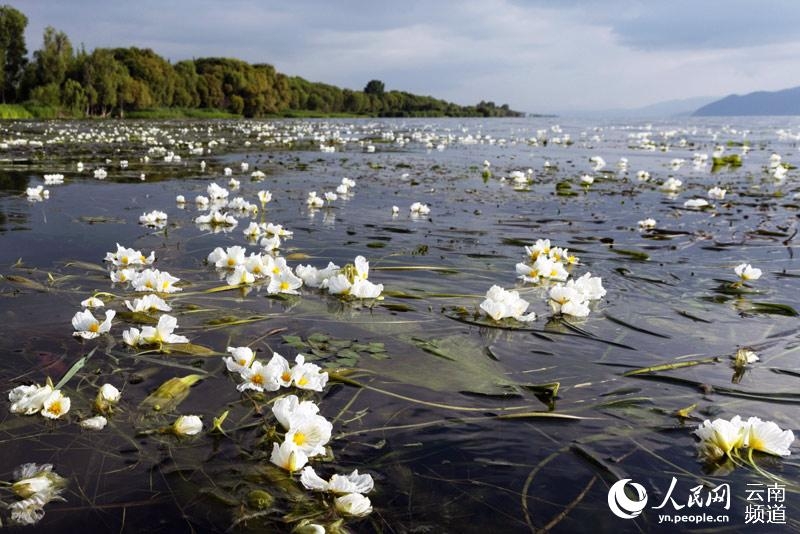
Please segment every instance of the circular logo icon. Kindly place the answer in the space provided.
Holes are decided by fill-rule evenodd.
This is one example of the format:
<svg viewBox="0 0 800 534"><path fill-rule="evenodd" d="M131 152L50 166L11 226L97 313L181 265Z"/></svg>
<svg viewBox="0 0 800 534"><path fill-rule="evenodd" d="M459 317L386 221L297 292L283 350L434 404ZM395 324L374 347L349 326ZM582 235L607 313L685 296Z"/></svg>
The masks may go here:
<svg viewBox="0 0 800 534"><path fill-rule="evenodd" d="M621 479L610 487L608 495L608 505L611 511L618 517L625 519L632 519L638 516L645 507L648 499L646 491L642 485L631 482L630 485L637 493L637 500L632 500L625 494L625 486L632 479Z"/></svg>

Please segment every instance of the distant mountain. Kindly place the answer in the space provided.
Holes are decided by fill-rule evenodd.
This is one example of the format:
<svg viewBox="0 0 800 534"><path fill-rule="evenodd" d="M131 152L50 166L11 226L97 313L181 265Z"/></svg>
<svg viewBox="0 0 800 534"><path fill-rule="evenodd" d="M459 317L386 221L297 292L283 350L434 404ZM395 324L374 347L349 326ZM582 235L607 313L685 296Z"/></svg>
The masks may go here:
<svg viewBox="0 0 800 534"><path fill-rule="evenodd" d="M559 116L590 118L640 118L644 119L667 118L691 115L697 108L720 98L716 96L703 96L683 99L677 99L660 102L637 108L622 108L599 110L569 110L558 112Z"/></svg>
<svg viewBox="0 0 800 534"><path fill-rule="evenodd" d="M744 95L730 95L701 107L694 112L692 116L731 116L754 115L800 115L800 87L795 87L778 91L771 92L763 91L755 92Z"/></svg>

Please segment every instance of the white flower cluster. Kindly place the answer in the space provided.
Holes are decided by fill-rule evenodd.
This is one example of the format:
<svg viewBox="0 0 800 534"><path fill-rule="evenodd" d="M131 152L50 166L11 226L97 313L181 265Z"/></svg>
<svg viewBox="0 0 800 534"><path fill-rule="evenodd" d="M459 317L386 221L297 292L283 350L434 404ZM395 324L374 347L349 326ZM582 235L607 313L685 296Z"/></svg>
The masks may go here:
<svg viewBox="0 0 800 534"><path fill-rule="evenodd" d="M153 211L145 213L139 217L139 223L146 226L160 229L165 227L168 217L166 213L162 211L157 210L153 210Z"/></svg>
<svg viewBox="0 0 800 534"><path fill-rule="evenodd" d="M300 481L308 490L334 493L334 507L343 516L365 516L373 510L370 501L364 494L370 492L375 485L370 474L359 474L357 470L348 475L335 474L327 481L318 476L313 467L307 465L310 459L325 454L325 449L331 438L332 424L324 417L319 414L319 407L311 400L300 400L294 393L275 400L272 409L273 414L285 433L281 443L274 442L270 458L271 463L291 473L302 470ZM248 347L228 347L229 356L223 358L227 369L233 373L238 373L242 381L236 388L240 391L252 390L259 392L276 391L283 387L295 387L299 389L322 392L328 380L328 373L323 371L315 364L306 362L303 354L296 355L294 367L280 354L274 352L267 364L255 359L255 353Z"/></svg>
<svg viewBox="0 0 800 534"><path fill-rule="evenodd" d="M298 265L295 270L296 273L308 287L327 289L330 294L347 296L360 299L379 299L384 288L383 284L374 284L368 280L369 270L369 262L362 256L356 256L353 264L349 264L342 268L331 262L322 270L309 265Z"/></svg>
<svg viewBox="0 0 800 534"><path fill-rule="evenodd" d="M208 255L207 260L209 264L214 266L220 275L225 278L228 285L235 286L245 286L253 284L258 280L269 278L267 289L268 294L299 294L298 290L302 285L302 280L294 274L283 257L274 257L268 254L252 253L247 257L245 248L237 245L225 248L217 247Z"/></svg>
<svg viewBox="0 0 800 534"><path fill-rule="evenodd" d="M549 289L548 297L549 303L554 313L579 317L586 317L589 313L589 302L603 297L606 292L599 277L592 277L590 272L577 279L569 280L569 273L567 267L578 263L578 258L570 253L568 249L552 246L549 239L539 239L531 246L525 246L528 261L517 263L515 269L517 274L524 282L539 283L544 281L557 283ZM480 307L491 317L496 320L509 317L524 321L533 320L534 314L522 315L527 308L528 303L520 298L516 292L503 290L497 286L492 286Z"/></svg>
<svg viewBox="0 0 800 534"><path fill-rule="evenodd" d="M708 460L716 461L737 453L742 449L748 449L778 456L789 456L791 446L795 438L792 430L781 430L777 424L771 421L764 421L757 417L751 417L745 421L738 415L729 420L718 418L713 421L705 420L693 433L701 440L698 446L701 457Z"/></svg>
<svg viewBox="0 0 800 534"><path fill-rule="evenodd" d="M485 300L480 304L480 308L486 312L489 317L496 321L506 318L512 318L523 322L527 322L535 320L537 315L533 312L523 315L529 306L529 303L520 297L517 291L508 291L494 284L487 292Z"/></svg>
<svg viewBox="0 0 800 534"><path fill-rule="evenodd" d="M45 516L44 507L53 500L66 500L60 496L66 485L66 480L53 471L53 466L49 464L38 465L34 463L22 464L15 470L13 475L16 480L11 486L12 491L22 499L8 505L12 525L32 525L37 523Z"/></svg>
<svg viewBox="0 0 800 534"><path fill-rule="evenodd" d="M17 386L9 392L8 398L11 403L10 410L14 414L32 415L38 413L47 418L54 419L59 419L69 411L71 404L70 398L66 396L58 389L54 389L50 382L43 386L37 384Z"/></svg>

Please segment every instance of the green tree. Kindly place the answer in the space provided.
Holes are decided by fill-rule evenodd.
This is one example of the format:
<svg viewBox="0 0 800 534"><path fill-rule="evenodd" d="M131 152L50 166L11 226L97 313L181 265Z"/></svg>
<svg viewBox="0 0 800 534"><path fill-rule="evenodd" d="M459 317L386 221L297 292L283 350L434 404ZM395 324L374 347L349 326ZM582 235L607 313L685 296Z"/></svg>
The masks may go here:
<svg viewBox="0 0 800 534"><path fill-rule="evenodd" d="M10 6L0 6L0 63L2 67L0 75L0 92L2 96L3 102L12 101L16 98L19 81L27 62L27 51L24 37L24 33L28 20L24 14Z"/></svg>
<svg viewBox="0 0 800 534"><path fill-rule="evenodd" d="M383 82L375 79L368 82L364 89L363 93L370 95L383 95L385 90L385 86Z"/></svg>
<svg viewBox="0 0 800 534"><path fill-rule="evenodd" d="M66 34L48 26L44 32L42 48L34 52L35 77L37 85L54 84L59 87L64 81L68 70L73 60L73 49L70 41Z"/></svg>

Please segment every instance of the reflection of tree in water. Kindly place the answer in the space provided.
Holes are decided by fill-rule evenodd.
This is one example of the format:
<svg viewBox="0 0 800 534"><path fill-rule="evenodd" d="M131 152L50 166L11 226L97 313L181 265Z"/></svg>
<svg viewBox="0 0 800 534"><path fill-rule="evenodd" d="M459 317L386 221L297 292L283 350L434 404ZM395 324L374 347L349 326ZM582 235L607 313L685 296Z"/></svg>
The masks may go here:
<svg viewBox="0 0 800 534"><path fill-rule="evenodd" d="M0 170L0 198L10 196L24 195L25 191L29 184L29 176L27 172L18 171ZM13 208L14 204L0 202L0 232L16 229L27 226L28 220L28 215L27 210L17 210Z"/></svg>

